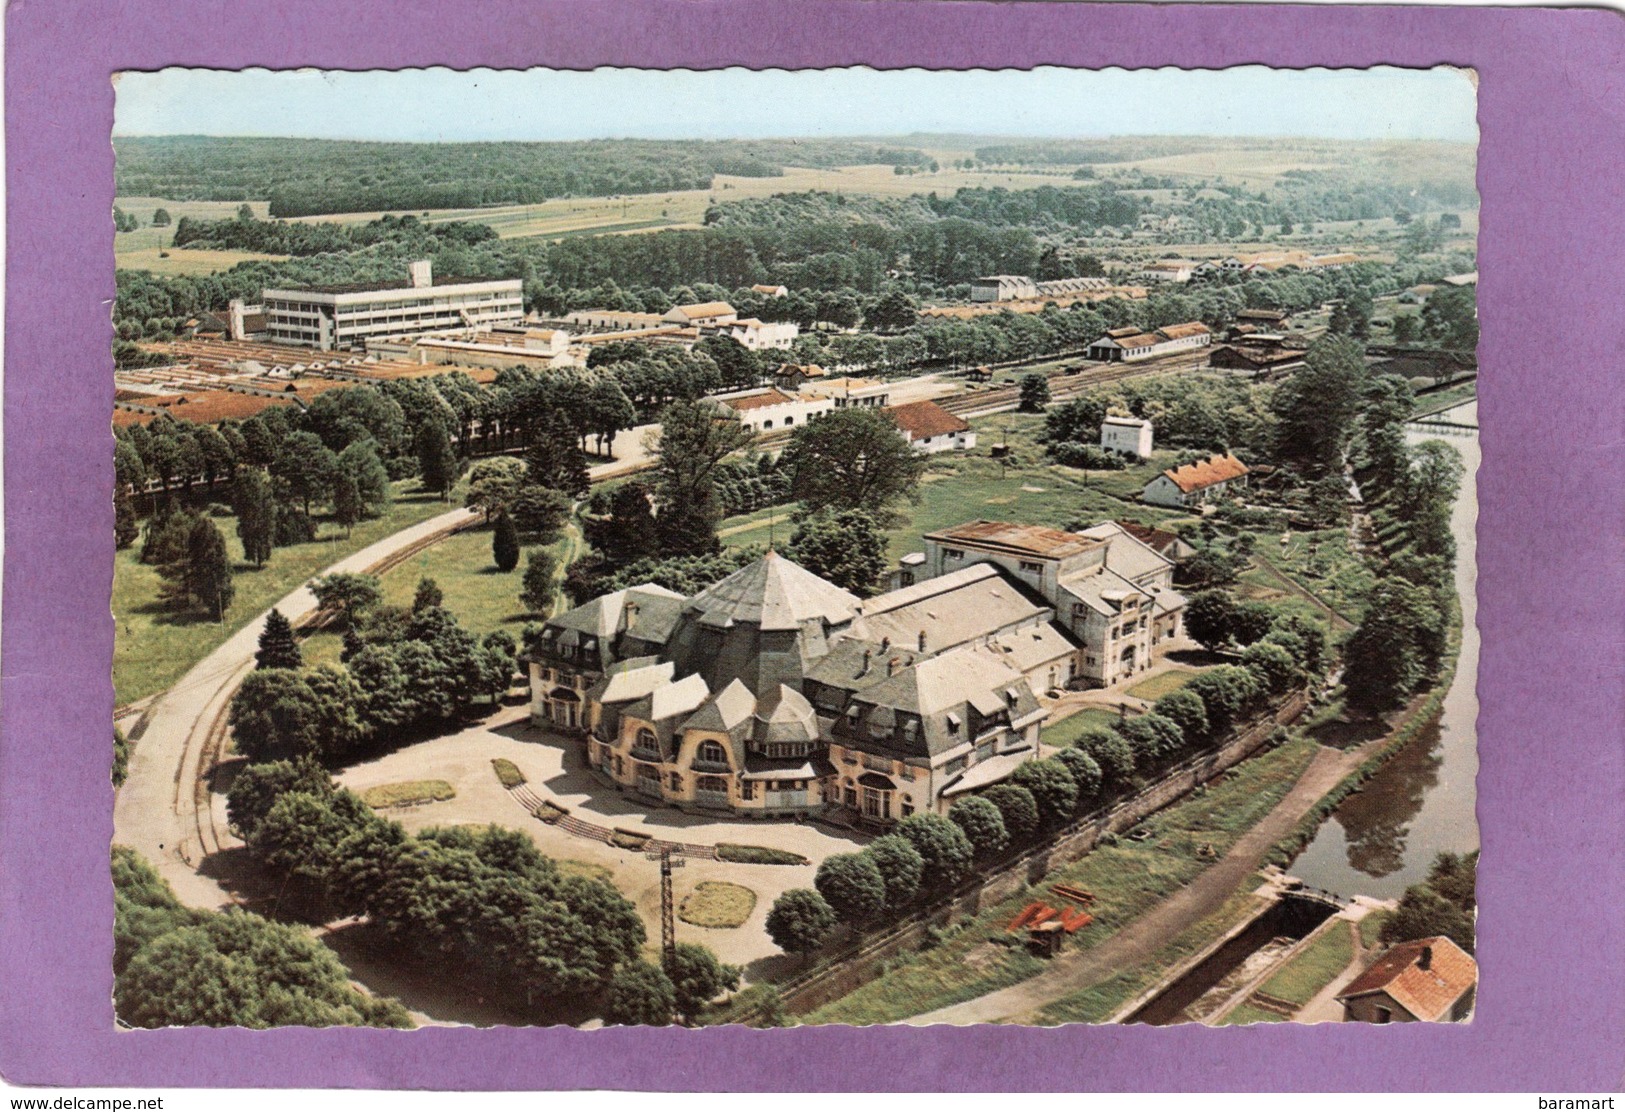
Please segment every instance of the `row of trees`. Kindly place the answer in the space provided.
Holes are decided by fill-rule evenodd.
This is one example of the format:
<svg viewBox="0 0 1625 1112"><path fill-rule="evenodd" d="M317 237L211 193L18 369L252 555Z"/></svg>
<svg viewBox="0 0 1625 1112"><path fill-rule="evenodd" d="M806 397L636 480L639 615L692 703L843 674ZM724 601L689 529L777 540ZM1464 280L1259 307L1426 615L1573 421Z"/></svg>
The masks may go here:
<svg viewBox="0 0 1625 1112"><path fill-rule="evenodd" d="M838 923L858 930L901 915L956 888L978 863L986 864L1052 835L1077 817L1131 792L1157 769L1219 739L1272 698L1298 687L1327 666L1329 656L1322 627L1298 616L1271 614L1263 632L1252 638L1237 664L1206 670L1181 689L1159 698L1150 712L1086 731L1075 744L1053 757L1022 763L1005 782L952 804L946 817L918 813L901 820L890 833L856 853L832 855L819 865L813 888L787 891L775 903L766 922L770 937L786 952L805 953L825 943Z"/></svg>

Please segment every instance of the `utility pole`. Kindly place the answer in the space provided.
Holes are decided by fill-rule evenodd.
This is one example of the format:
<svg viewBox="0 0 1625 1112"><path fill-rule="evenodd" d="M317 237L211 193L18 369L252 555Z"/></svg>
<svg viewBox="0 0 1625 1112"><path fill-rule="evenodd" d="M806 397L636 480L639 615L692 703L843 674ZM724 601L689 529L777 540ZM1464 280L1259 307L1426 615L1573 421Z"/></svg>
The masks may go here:
<svg viewBox="0 0 1625 1112"><path fill-rule="evenodd" d="M648 852L646 858L660 861L661 900L662 964L668 976L675 976L676 961L675 918L672 877L672 870L677 867L683 867L686 863L682 858L674 860L668 843L658 852Z"/></svg>

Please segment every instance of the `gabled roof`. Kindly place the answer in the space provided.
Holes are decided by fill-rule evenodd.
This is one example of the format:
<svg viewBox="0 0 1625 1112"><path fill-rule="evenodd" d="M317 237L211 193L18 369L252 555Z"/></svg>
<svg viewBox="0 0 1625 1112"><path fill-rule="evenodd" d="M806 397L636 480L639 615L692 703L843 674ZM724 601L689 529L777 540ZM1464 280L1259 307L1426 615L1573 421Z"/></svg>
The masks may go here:
<svg viewBox="0 0 1625 1112"><path fill-rule="evenodd" d="M719 693L699 707L683 724L682 729L686 730L695 729L721 733L731 733L749 721L756 708L756 698L741 680L735 679Z"/></svg>
<svg viewBox="0 0 1625 1112"><path fill-rule="evenodd" d="M657 662L654 657L640 657L611 666L611 671L588 693L600 703L613 704L633 701L647 697L657 688L670 682L673 675L673 664Z"/></svg>
<svg viewBox="0 0 1625 1112"><path fill-rule="evenodd" d="M1164 470L1163 475L1175 484L1182 493L1190 493L1224 481L1228 481L1246 475L1249 470L1247 465L1229 453L1219 455L1174 469Z"/></svg>
<svg viewBox="0 0 1625 1112"><path fill-rule="evenodd" d="M1188 322L1180 324L1170 325L1156 330L1156 334L1168 340L1180 339L1198 335L1208 334L1210 330L1206 325L1200 322Z"/></svg>
<svg viewBox="0 0 1625 1112"><path fill-rule="evenodd" d="M765 695L756 705L755 716L756 720L755 731L756 740L763 743L812 741L818 737L818 725L814 709L802 694L793 687L782 684Z"/></svg>
<svg viewBox="0 0 1625 1112"><path fill-rule="evenodd" d="M1349 984L1336 998L1341 1001L1377 992L1385 993L1419 1020L1436 1021L1445 1017L1466 992L1477 984L1477 968L1475 960L1447 937L1437 936L1397 944Z"/></svg>
<svg viewBox="0 0 1625 1112"><path fill-rule="evenodd" d="M689 320L702 318L735 314L736 310L728 302L715 301L711 302L675 306L667 315L678 314Z"/></svg>
<svg viewBox="0 0 1625 1112"><path fill-rule="evenodd" d="M944 409L933 401L924 400L890 407L886 411L893 421L913 439L928 439L940 435L961 433L969 430L969 423Z"/></svg>
<svg viewBox="0 0 1625 1112"><path fill-rule="evenodd" d="M755 625L762 630L797 630L807 621L822 620L836 626L850 621L860 604L856 596L826 581L773 551L735 572L692 598L684 614L696 614L701 624L721 629L737 624Z"/></svg>
<svg viewBox="0 0 1625 1112"><path fill-rule="evenodd" d="M722 403L736 411L743 412L760 408L771 407L799 401L797 397L775 388L770 388L762 391L736 396L718 398Z"/></svg>
<svg viewBox="0 0 1625 1112"><path fill-rule="evenodd" d="M646 696L629 705L623 712L629 717L657 723L664 722L690 713L699 708L709 697L711 691L702 676L696 674L658 686Z"/></svg>

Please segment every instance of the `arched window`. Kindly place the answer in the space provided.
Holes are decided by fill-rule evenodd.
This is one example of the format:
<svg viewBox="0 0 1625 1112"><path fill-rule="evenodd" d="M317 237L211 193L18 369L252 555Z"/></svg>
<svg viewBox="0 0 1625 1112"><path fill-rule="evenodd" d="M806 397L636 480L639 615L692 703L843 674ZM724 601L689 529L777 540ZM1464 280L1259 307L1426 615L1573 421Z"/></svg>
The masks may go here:
<svg viewBox="0 0 1625 1112"><path fill-rule="evenodd" d="M647 728L643 728L638 731L634 743L634 749L658 752L659 747L657 738L654 732Z"/></svg>
<svg viewBox="0 0 1625 1112"><path fill-rule="evenodd" d="M696 757L696 762L713 765L725 765L727 761L727 755L722 745L715 741L706 740L700 743L697 748Z"/></svg>
<svg viewBox="0 0 1625 1112"><path fill-rule="evenodd" d="M763 430L773 429L773 419L767 419L763 421L762 426Z"/></svg>

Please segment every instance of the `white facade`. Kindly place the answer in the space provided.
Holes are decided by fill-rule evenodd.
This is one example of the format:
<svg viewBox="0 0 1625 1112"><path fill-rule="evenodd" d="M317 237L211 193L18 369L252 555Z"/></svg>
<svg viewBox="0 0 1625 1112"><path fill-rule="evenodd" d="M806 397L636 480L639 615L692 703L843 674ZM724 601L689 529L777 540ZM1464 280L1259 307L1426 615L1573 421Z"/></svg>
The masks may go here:
<svg viewBox="0 0 1625 1112"><path fill-rule="evenodd" d="M824 397L791 394L776 388L739 391L712 396L712 400L726 407L736 413L742 426L754 433L764 433L796 427L835 409L834 400Z"/></svg>
<svg viewBox="0 0 1625 1112"><path fill-rule="evenodd" d="M1193 275L1196 264L1189 262L1157 262L1149 265L1135 275L1136 279L1145 283L1188 283Z"/></svg>
<svg viewBox="0 0 1625 1112"><path fill-rule="evenodd" d="M905 432L913 449L923 454L933 454L946 451L963 451L973 449L976 445L976 432L968 429L962 432L945 432L930 436L914 437Z"/></svg>
<svg viewBox="0 0 1625 1112"><path fill-rule="evenodd" d="M972 284L971 297L972 302L993 302L1035 297L1038 293L1037 284L1028 276L996 275L976 279Z"/></svg>
<svg viewBox="0 0 1625 1112"><path fill-rule="evenodd" d="M448 329L484 327L521 322L524 316L522 281L513 279L434 285L427 261L412 264L410 281L402 287L355 288L267 289L263 291L268 338L274 342L313 347L322 350L362 348L369 338L420 334Z"/></svg>
<svg viewBox="0 0 1625 1112"><path fill-rule="evenodd" d="M1108 417L1102 422L1100 448L1143 459L1151 455L1153 448L1153 424L1148 420L1126 417Z"/></svg>
<svg viewBox="0 0 1625 1112"><path fill-rule="evenodd" d="M1110 362L1132 362L1199 348L1211 345L1212 333L1205 325L1198 322L1189 323L1167 326L1151 332L1142 332L1132 327L1113 329L1089 345L1085 352L1089 359Z"/></svg>
<svg viewBox="0 0 1625 1112"><path fill-rule="evenodd" d="M733 338L749 350L788 350L799 334L799 326L792 322L764 322L754 318L746 318L715 327L714 334Z"/></svg>

